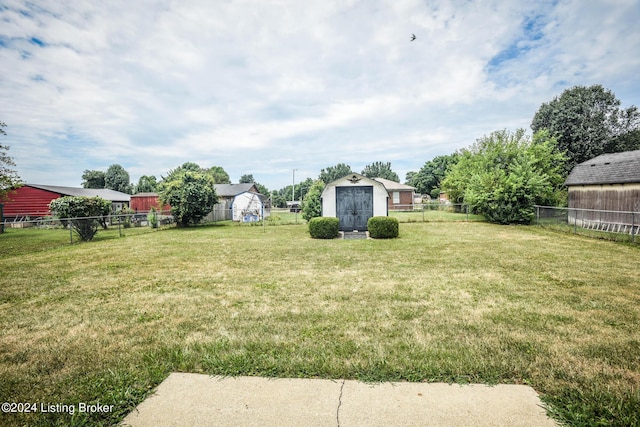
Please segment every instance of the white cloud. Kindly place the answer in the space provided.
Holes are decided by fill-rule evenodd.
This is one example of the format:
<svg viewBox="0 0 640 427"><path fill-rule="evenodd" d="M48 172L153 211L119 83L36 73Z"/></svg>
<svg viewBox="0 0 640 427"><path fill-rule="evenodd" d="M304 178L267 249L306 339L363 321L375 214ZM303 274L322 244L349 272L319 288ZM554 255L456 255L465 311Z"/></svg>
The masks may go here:
<svg viewBox="0 0 640 427"><path fill-rule="evenodd" d="M314 178L322 168L344 161L357 169L372 161L393 161L401 167L416 170L436 155L447 154L496 129L527 127L538 107L572 85L600 83L613 90L625 105L637 104L640 91L637 76L640 66L640 33L635 28L640 16L637 1L575 1L516 2L455 0L428 4L417 0L372 2L364 1L193 1L112 1L99 3L72 1L34 3L10 0L1 11L0 48L0 119L8 123L6 138L23 179L43 183L79 185L82 171L119 163L129 170L134 180L145 173L158 176L185 161L223 166L234 179L247 172L272 189L288 185L293 167Z"/></svg>

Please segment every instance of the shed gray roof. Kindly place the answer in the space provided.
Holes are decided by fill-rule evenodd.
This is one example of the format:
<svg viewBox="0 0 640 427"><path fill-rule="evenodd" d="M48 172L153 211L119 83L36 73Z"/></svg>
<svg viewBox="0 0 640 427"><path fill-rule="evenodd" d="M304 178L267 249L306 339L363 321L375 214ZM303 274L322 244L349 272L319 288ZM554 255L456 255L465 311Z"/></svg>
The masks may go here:
<svg viewBox="0 0 640 427"><path fill-rule="evenodd" d="M27 186L59 194L65 196L101 197L112 202L129 202L131 196L128 194L109 189L94 189L70 187L46 185L34 184L26 184Z"/></svg>
<svg viewBox="0 0 640 427"><path fill-rule="evenodd" d="M232 197L244 192L250 191L255 184L253 183L242 183L238 184L215 184L214 186L217 196L224 197Z"/></svg>
<svg viewBox="0 0 640 427"><path fill-rule="evenodd" d="M565 182L566 186L577 185L617 184L628 183L640 183L640 150L617 153L604 154L577 165L571 172Z"/></svg>

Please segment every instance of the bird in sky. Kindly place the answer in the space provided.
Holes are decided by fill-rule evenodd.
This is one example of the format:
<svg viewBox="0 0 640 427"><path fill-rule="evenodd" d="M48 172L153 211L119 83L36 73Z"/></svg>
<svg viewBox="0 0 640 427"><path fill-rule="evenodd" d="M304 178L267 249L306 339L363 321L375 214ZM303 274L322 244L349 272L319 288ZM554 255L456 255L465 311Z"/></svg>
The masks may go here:
<svg viewBox="0 0 640 427"><path fill-rule="evenodd" d="M411 37L410 41L414 41L416 38L415 34L412 34Z"/></svg>

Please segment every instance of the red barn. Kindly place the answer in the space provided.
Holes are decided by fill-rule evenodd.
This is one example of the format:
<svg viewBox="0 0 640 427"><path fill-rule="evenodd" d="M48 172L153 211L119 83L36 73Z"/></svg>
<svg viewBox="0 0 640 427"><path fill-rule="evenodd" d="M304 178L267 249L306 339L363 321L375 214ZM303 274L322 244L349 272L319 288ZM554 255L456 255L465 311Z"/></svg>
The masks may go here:
<svg viewBox="0 0 640 427"><path fill-rule="evenodd" d="M121 209L129 204L130 196L131 195L108 189L91 189L33 184L27 184L10 192L7 198L4 202L4 218L20 218L28 216L34 218L52 215L48 206L52 200L65 196L74 196L99 197L112 202L112 206L114 211Z"/></svg>
<svg viewBox="0 0 640 427"><path fill-rule="evenodd" d="M134 210L137 213L146 213L150 211L153 206L157 210L165 212L165 211L169 211L171 207L169 205L165 205L161 207L158 193L149 192L145 193L140 193L132 195L130 201L130 208Z"/></svg>

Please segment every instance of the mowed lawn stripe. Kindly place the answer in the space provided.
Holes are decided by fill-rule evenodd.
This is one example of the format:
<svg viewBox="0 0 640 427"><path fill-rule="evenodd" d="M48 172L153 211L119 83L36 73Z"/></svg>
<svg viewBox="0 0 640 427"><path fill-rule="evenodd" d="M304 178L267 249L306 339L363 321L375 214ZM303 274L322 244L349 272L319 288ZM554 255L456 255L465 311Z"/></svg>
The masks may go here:
<svg viewBox="0 0 640 427"><path fill-rule="evenodd" d="M640 402L640 284L638 279L639 247L550 232L539 228L470 223L401 223L399 240L312 240L303 224L262 228L231 225L172 229L22 254L0 257L0 401L62 403L97 402L116 405L108 414L1 414L1 424L115 424L171 371L202 372L220 375L250 375L319 378L345 378L372 381L400 380L530 384L543 395L556 416L575 425L603 424L632 425L638 421L636 410Z"/></svg>

